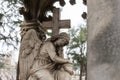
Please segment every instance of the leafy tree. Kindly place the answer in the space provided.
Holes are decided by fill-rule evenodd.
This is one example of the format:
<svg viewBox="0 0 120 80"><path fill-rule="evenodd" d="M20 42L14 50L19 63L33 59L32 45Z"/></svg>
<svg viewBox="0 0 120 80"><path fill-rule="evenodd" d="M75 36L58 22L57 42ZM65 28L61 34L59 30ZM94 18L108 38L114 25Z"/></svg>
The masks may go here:
<svg viewBox="0 0 120 80"><path fill-rule="evenodd" d="M80 27L80 29L71 29L69 32L71 39L69 46L67 48L67 52L69 57L71 57L74 64L74 68L76 69L80 69L80 80L82 80L82 76L84 72L85 74L86 70L86 50L87 36L87 29L84 27Z"/></svg>
<svg viewBox="0 0 120 80"><path fill-rule="evenodd" d="M1 0L0 3L1 4L0 7L0 42L2 46L6 46L6 45L10 47L14 47L12 48L17 49L16 45L18 45L19 41L20 40L18 36L19 32L19 23L21 23L22 18L21 20L19 13L18 12L20 5L20 1L16 0Z"/></svg>
<svg viewBox="0 0 120 80"><path fill-rule="evenodd" d="M0 61L0 69L4 67L4 63Z"/></svg>

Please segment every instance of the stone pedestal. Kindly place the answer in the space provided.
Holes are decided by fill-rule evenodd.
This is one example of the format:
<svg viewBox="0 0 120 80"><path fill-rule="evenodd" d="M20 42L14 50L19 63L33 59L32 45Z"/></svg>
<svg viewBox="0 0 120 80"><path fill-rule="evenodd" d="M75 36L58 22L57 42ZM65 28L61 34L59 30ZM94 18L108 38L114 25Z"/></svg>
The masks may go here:
<svg viewBox="0 0 120 80"><path fill-rule="evenodd" d="M87 75L87 80L120 80L120 0L88 0L88 56L87 54L88 58Z"/></svg>

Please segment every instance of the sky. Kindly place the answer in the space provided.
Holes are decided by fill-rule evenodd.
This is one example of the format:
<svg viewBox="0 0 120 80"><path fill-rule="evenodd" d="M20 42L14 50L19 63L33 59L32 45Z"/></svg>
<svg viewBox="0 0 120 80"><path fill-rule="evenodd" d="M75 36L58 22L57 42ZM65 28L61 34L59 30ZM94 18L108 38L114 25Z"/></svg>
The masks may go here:
<svg viewBox="0 0 120 80"><path fill-rule="evenodd" d="M86 22L85 21L81 16L81 15L83 12L87 12L87 8L83 3L82 1L84 0L76 0L76 4L71 6L71 3L70 5L69 0L64 0L66 1L66 5L63 7L61 7L61 19L70 19L71 21L71 27L76 27L80 25L81 24L85 24ZM59 3L54 4L59 7Z"/></svg>
<svg viewBox="0 0 120 80"><path fill-rule="evenodd" d="M65 0L66 4L64 7L60 7L59 3L57 2L53 5L58 6L56 7L61 9L61 15L60 19L62 20L69 19L71 20L71 27L74 27L75 28L82 24L85 25L86 23L86 22L81 16L81 15L83 12L87 12L87 7L81 2L84 0L76 0L76 4L75 5L71 5L69 2L69 0ZM12 55L15 55L16 54L15 58L13 59L17 60L18 56L19 50L14 52L16 53ZM14 50L12 49L8 49L8 51ZM4 52L4 49L3 50Z"/></svg>

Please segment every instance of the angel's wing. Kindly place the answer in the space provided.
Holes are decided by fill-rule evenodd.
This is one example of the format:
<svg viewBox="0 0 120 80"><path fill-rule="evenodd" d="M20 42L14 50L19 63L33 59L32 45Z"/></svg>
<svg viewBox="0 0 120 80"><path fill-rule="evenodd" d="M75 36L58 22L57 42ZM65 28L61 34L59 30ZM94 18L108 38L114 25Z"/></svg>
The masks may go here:
<svg viewBox="0 0 120 80"><path fill-rule="evenodd" d="M37 56L39 49L42 43L42 42L39 38L36 31L33 29L31 29L27 31L23 37L20 48L19 60L18 69L18 75L19 79L17 80L21 79L19 80L27 80L27 77L29 74L30 67L32 66L34 58Z"/></svg>

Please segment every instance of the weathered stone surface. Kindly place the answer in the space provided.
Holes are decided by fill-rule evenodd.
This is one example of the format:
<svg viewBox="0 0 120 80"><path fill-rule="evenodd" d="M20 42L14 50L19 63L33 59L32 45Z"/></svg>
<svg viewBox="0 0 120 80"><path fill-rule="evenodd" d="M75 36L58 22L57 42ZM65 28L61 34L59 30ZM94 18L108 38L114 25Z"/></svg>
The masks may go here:
<svg viewBox="0 0 120 80"><path fill-rule="evenodd" d="M120 14L120 0L88 0L88 68L88 72L87 76L88 80L119 80L120 78Z"/></svg>
<svg viewBox="0 0 120 80"><path fill-rule="evenodd" d="M53 11L53 16L52 21L48 21L42 22L42 26L47 29L52 29L52 36L60 34L59 33L59 29L64 28L70 28L70 20L62 20L58 19L60 18L60 9L58 8L54 8Z"/></svg>
<svg viewBox="0 0 120 80"><path fill-rule="evenodd" d="M17 80L71 80L71 75L73 75L73 71L71 62L70 61L70 60L64 58L63 53L63 47L69 43L69 38L68 34L64 33L60 33L59 35L59 29L62 27L70 26L70 21L68 20L64 21L59 20L59 9L55 8L53 11L53 20L46 23L44 21L44 24L37 20L29 21L29 20L24 22L20 27L21 27L21 42L19 56L18 66L17 73ZM45 28L48 24L49 22L49 27L51 27L52 31L52 36L46 40L46 36ZM61 23L65 23L61 25ZM43 25L44 25L44 27L43 29ZM65 22L67 21L67 23Z"/></svg>

